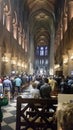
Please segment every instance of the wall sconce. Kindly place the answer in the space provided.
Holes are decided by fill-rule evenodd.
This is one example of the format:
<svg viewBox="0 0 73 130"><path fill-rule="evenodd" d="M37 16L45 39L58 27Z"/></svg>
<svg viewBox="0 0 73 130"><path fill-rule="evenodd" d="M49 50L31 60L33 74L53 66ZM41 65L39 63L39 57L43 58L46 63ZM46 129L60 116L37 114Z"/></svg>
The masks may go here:
<svg viewBox="0 0 73 130"><path fill-rule="evenodd" d="M51 68L49 72L51 74L49 75L54 75L54 70Z"/></svg>
<svg viewBox="0 0 73 130"><path fill-rule="evenodd" d="M21 64L20 61L19 63L18 61L17 66L19 66L20 68Z"/></svg>
<svg viewBox="0 0 73 130"><path fill-rule="evenodd" d="M25 63L24 68L27 69L27 64L26 65Z"/></svg>
<svg viewBox="0 0 73 130"><path fill-rule="evenodd" d="M64 59L63 64L67 64L68 63L68 59Z"/></svg>
<svg viewBox="0 0 73 130"><path fill-rule="evenodd" d="M73 60L73 55L69 58L72 60Z"/></svg>
<svg viewBox="0 0 73 130"><path fill-rule="evenodd" d="M57 63L54 68L57 69L60 67L59 63L58 65Z"/></svg>
<svg viewBox="0 0 73 130"><path fill-rule="evenodd" d="M15 65L17 63L15 62L17 61L13 60L12 59L11 64Z"/></svg>
<svg viewBox="0 0 73 130"><path fill-rule="evenodd" d="M9 60L7 56L3 56L2 59L3 62L8 62Z"/></svg>
<svg viewBox="0 0 73 130"><path fill-rule="evenodd" d="M22 63L21 67L24 67L24 63Z"/></svg>

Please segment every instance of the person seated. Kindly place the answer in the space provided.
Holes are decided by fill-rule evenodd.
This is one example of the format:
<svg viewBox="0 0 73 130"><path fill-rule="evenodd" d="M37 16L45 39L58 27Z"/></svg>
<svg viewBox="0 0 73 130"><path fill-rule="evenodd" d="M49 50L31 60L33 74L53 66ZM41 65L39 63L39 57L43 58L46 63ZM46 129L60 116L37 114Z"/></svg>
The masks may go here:
<svg viewBox="0 0 73 130"><path fill-rule="evenodd" d="M41 85L40 90L40 94L42 98L49 98L51 95L51 87L48 82L48 78L44 78L44 83L45 84Z"/></svg>
<svg viewBox="0 0 73 130"><path fill-rule="evenodd" d="M56 114L57 119L58 123L58 130L73 130L73 103L64 103L61 105L60 103L60 106L58 106Z"/></svg>

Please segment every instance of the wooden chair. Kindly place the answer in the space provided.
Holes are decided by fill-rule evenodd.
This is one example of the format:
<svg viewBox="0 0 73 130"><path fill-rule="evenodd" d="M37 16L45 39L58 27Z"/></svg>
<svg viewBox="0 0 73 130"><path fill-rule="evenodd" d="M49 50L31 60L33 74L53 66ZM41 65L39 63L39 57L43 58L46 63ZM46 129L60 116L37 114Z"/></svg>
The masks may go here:
<svg viewBox="0 0 73 130"><path fill-rule="evenodd" d="M55 104L57 104L57 98L44 99L40 99L26 98L27 99L19 97L17 99L17 103L16 118L16 130L47 130L49 128L53 129L54 127L54 130L55 130L55 128L53 122L53 117L56 110L56 108Z"/></svg>

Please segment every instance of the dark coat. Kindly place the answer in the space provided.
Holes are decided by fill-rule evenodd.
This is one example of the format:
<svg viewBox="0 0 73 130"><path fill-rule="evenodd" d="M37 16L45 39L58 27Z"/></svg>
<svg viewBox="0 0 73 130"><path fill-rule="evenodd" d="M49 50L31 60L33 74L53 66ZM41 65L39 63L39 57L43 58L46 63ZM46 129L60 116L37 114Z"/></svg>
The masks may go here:
<svg viewBox="0 0 73 130"><path fill-rule="evenodd" d="M8 99L5 97L1 98L0 99L0 124L2 122L3 114L1 108L2 106L6 106L8 103Z"/></svg>

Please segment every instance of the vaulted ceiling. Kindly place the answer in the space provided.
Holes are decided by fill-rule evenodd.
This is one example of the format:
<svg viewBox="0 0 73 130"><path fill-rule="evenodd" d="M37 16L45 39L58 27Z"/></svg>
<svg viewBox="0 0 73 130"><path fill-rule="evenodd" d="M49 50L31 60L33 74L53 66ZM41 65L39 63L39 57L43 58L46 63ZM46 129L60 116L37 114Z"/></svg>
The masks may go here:
<svg viewBox="0 0 73 130"><path fill-rule="evenodd" d="M33 35L33 37L35 45L45 45L50 43L50 38L53 33L54 33L55 27L54 29L55 25L55 12L57 1L58 0L23 0L23 4L24 10L28 10L27 14L26 18L27 16L27 19L29 27L29 31L30 35Z"/></svg>

